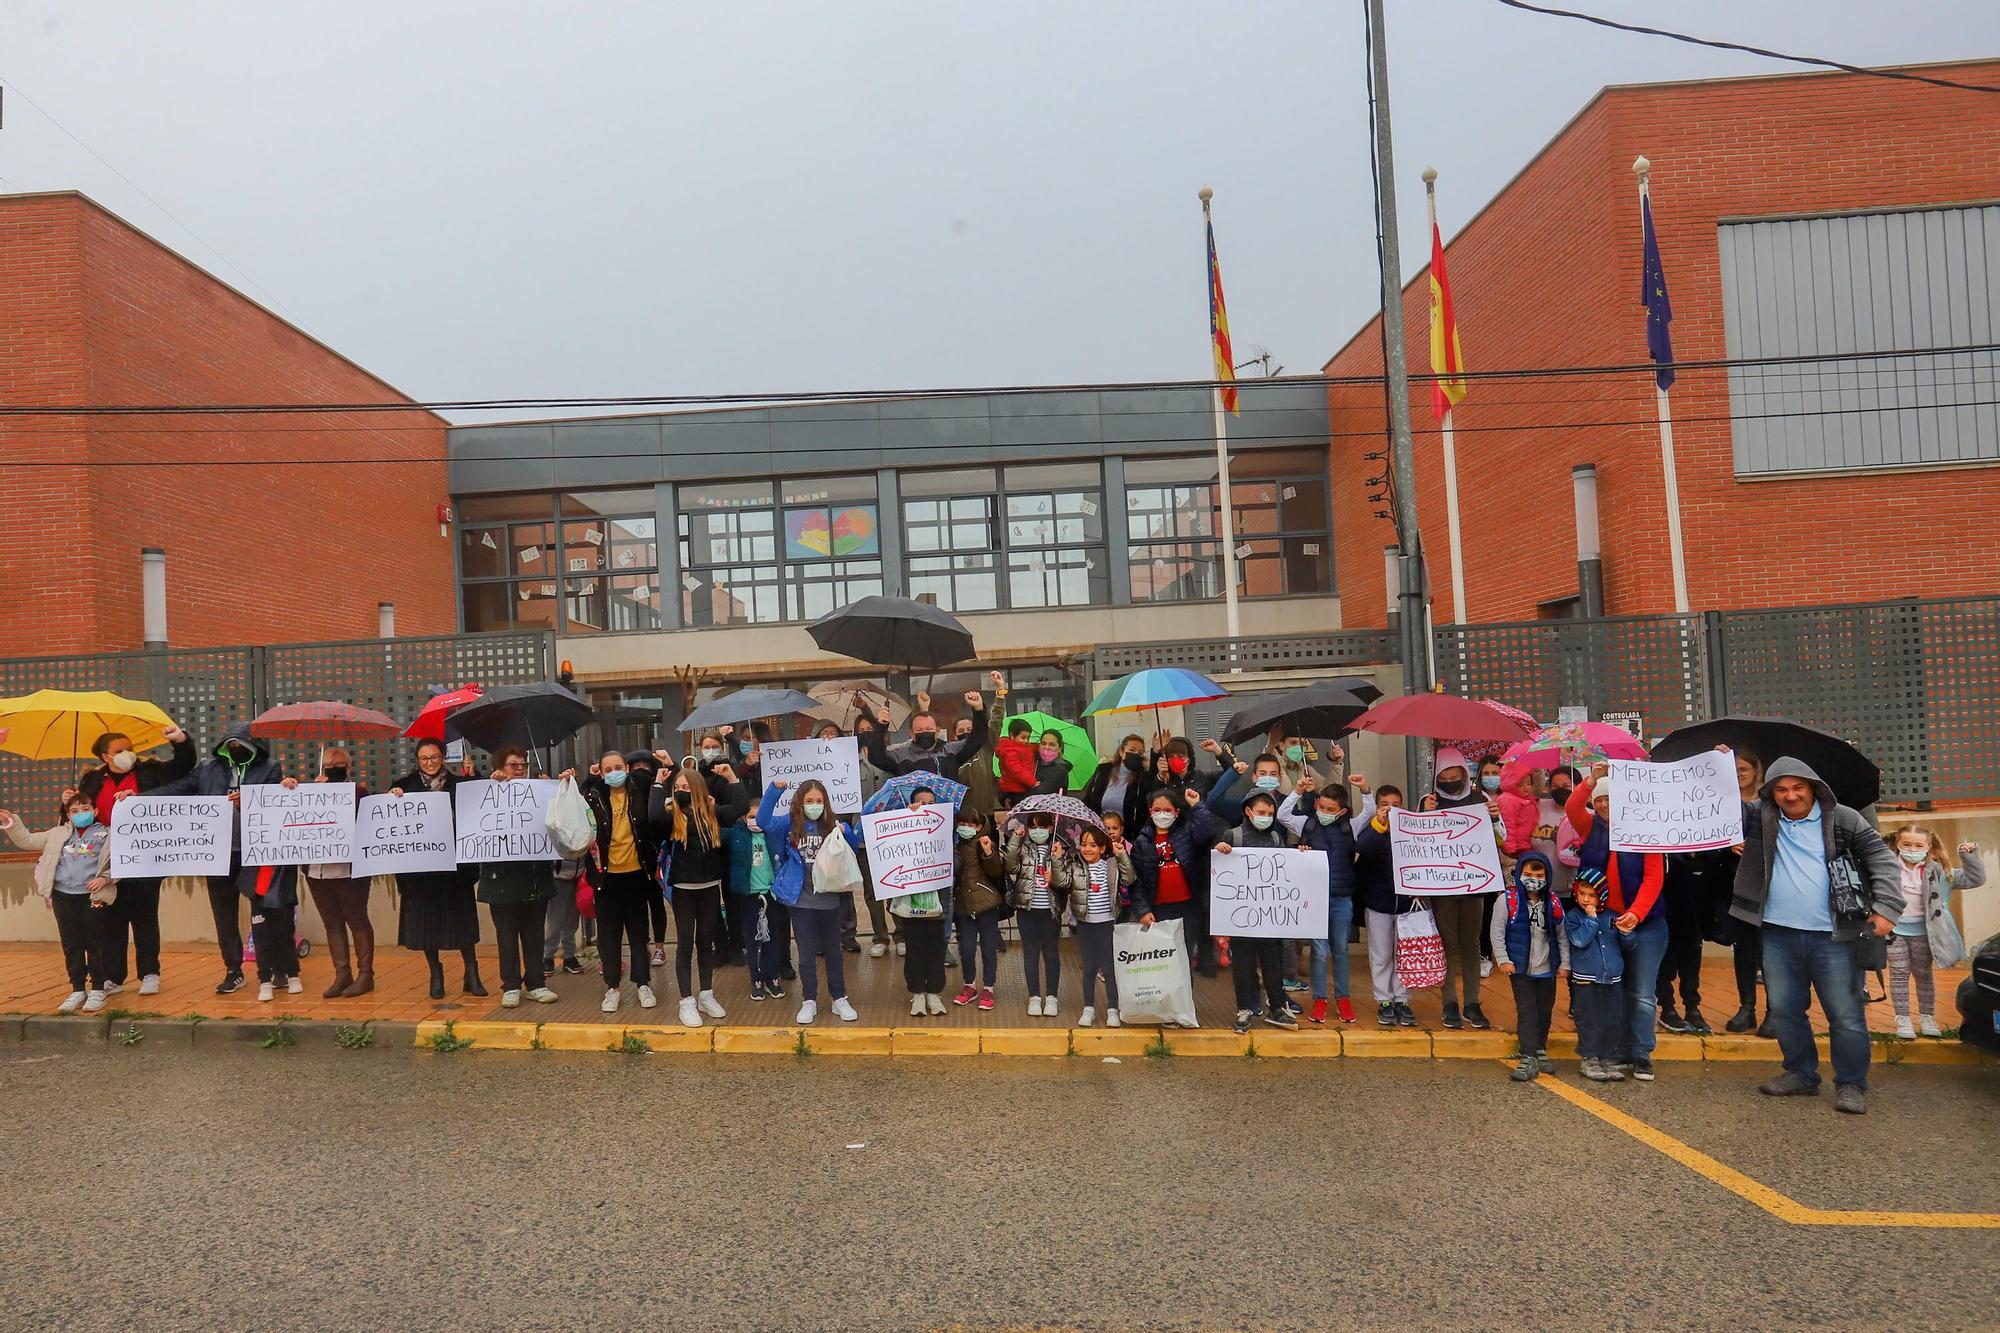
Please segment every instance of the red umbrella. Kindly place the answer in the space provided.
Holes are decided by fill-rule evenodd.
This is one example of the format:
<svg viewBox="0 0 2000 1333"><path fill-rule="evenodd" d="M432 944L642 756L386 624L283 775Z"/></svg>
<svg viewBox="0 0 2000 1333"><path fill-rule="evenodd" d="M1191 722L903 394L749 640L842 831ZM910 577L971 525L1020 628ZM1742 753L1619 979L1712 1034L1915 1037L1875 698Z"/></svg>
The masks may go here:
<svg viewBox="0 0 2000 1333"><path fill-rule="evenodd" d="M386 739L396 737L401 729L394 719L378 711L338 701L318 701L272 707L251 721L250 728L252 736L271 739L320 740L329 737L349 737L357 739Z"/></svg>
<svg viewBox="0 0 2000 1333"><path fill-rule="evenodd" d="M1465 738L1511 742L1526 738L1534 729L1482 703L1443 693L1421 693L1383 699L1350 724L1355 731L1434 738Z"/></svg>
<svg viewBox="0 0 2000 1333"><path fill-rule="evenodd" d="M456 690L438 694L426 703L402 735L409 738L444 741L448 713L482 698L484 688L477 684L469 684Z"/></svg>
<svg viewBox="0 0 2000 1333"><path fill-rule="evenodd" d="M1502 755L1514 737L1503 739L1467 736L1461 737L1443 738L1446 744L1456 746L1467 759L1476 764L1488 758ZM1540 730L1540 724L1527 712L1492 698L1474 701L1519 723L1526 729L1525 734L1532 736Z"/></svg>

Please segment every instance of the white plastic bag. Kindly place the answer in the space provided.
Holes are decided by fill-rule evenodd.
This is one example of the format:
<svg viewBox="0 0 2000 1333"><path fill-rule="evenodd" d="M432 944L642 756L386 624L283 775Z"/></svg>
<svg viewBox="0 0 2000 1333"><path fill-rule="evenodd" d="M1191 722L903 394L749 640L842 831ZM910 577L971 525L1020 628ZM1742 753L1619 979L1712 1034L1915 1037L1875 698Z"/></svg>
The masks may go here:
<svg viewBox="0 0 2000 1333"><path fill-rule="evenodd" d="M1127 1024L1153 1022L1187 1028L1198 1027L1182 920L1159 920L1150 926L1125 922L1114 926L1113 964L1121 1020Z"/></svg>
<svg viewBox="0 0 2000 1333"><path fill-rule="evenodd" d="M563 778L546 808L545 827L555 848L566 858L575 858L594 848L596 840L596 826L593 814L573 778Z"/></svg>
<svg viewBox="0 0 2000 1333"><path fill-rule="evenodd" d="M841 895L857 891L863 887L864 881L857 857L838 824L822 843L813 864L813 890L822 894Z"/></svg>

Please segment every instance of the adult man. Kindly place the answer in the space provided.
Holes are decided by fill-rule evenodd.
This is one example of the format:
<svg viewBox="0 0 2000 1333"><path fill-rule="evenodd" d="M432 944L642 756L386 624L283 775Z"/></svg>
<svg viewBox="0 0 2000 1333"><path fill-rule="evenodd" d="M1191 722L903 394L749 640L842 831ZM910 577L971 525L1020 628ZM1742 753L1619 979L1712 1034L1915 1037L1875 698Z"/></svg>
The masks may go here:
<svg viewBox="0 0 2000 1333"><path fill-rule="evenodd" d="M971 733L963 742L949 743L940 733L938 722L930 710L929 694L918 694L919 708L909 717L910 739L891 747L885 742L891 723L886 709L879 715L877 727L860 735L870 761L891 776L924 770L944 776L955 775L963 764L975 756L986 744L987 718L982 694L972 690L963 696L974 724Z"/></svg>
<svg viewBox="0 0 2000 1333"><path fill-rule="evenodd" d="M1903 906L1896 858L1861 813L1838 803L1832 789L1806 764L1787 757L1771 764L1757 803L1746 807L1743 855L1736 874L1731 916L1761 928L1763 965L1771 1025L1784 1056L1784 1074L1759 1086L1770 1096L1811 1096L1819 1091L1818 1056L1806 1012L1814 990L1829 1023L1838 1112L1864 1114L1871 1051L1856 950L1872 937L1888 937Z"/></svg>
<svg viewBox="0 0 2000 1333"><path fill-rule="evenodd" d="M111 826L111 805L123 794L148 794L192 771L198 757L185 731L175 725L163 733L172 748L169 759L140 758L127 735L112 731L99 736L92 744L92 753L101 763L80 777L77 790L94 804L99 825ZM120 880L116 900L106 909L106 925L115 942L108 964L108 979L121 989L126 979L126 939L129 932L142 995L153 995L160 990L160 946L159 907L162 879L154 878Z"/></svg>

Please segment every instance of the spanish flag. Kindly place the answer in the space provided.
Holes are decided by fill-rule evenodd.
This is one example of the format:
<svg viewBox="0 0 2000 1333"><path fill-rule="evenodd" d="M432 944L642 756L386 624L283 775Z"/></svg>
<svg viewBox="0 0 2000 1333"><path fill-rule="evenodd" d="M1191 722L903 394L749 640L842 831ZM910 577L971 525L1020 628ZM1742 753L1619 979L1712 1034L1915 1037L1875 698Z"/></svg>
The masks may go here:
<svg viewBox="0 0 2000 1333"><path fill-rule="evenodd" d="M1214 378L1221 383L1221 402L1231 414L1238 414L1238 391L1234 385L1234 366L1225 301L1213 233L1212 221L1207 221L1206 226L1211 335L1215 374Z"/></svg>
<svg viewBox="0 0 2000 1333"><path fill-rule="evenodd" d="M1431 385L1434 415L1441 423L1453 406L1466 397L1467 387L1463 376L1464 366L1447 272L1444 247L1437 224L1433 220L1433 247L1430 268L1431 313L1430 318L1430 365L1436 378Z"/></svg>

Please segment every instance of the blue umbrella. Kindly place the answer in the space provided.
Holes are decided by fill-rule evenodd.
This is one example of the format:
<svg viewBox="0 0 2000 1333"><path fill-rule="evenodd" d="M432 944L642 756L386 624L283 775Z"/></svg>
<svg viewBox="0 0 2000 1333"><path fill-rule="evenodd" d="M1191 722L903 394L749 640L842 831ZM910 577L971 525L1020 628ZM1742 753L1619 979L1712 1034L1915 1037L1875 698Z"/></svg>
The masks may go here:
<svg viewBox="0 0 2000 1333"><path fill-rule="evenodd" d="M956 807L962 805L968 790L966 785L930 772L911 772L891 778L864 804L863 813L908 808L910 794L920 789L932 791L939 804Z"/></svg>
<svg viewBox="0 0 2000 1333"><path fill-rule="evenodd" d="M736 691L695 708L680 725L679 730L687 732L744 722L759 718L807 712L820 707L820 703L806 694L792 689L756 688Z"/></svg>

